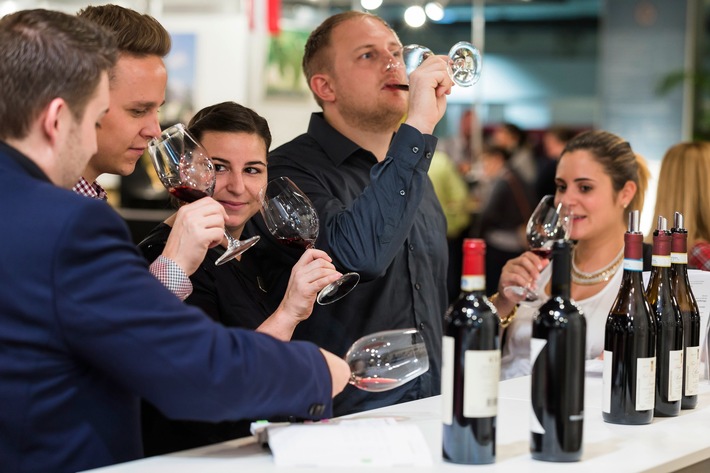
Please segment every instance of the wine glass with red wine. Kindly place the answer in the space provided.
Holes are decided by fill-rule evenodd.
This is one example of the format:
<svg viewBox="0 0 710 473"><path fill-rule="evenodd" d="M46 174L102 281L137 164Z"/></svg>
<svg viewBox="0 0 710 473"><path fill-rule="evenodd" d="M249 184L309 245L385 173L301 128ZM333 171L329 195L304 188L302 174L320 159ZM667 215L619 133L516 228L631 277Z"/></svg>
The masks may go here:
<svg viewBox="0 0 710 473"><path fill-rule="evenodd" d="M176 124L163 131L159 137L152 139L149 143L148 149L158 176L161 182L171 195L184 202L193 202L201 198L213 195L216 179L214 166L206 151L187 130L183 124ZM223 264L239 255L254 245L261 238L257 236L241 241L234 238L225 230L225 235L228 241L228 248L217 260L215 264L219 265Z"/></svg>
<svg viewBox="0 0 710 473"><path fill-rule="evenodd" d="M401 386L429 370L429 361L426 346L421 334L414 328L378 332L363 337L355 341L344 357L351 369L351 378L349 383L362 390L373 392L382 392Z"/></svg>
<svg viewBox="0 0 710 473"><path fill-rule="evenodd" d="M287 177L279 177L269 182L260 192L262 204L261 213L269 231L278 241L286 246L302 249L314 248L319 230L319 220L315 208L308 197ZM324 305L337 301L351 291L357 284L360 278L359 274L352 272L346 274L320 291L316 299L319 304Z"/></svg>
<svg viewBox="0 0 710 473"><path fill-rule="evenodd" d="M541 199L528 221L526 229L526 235L530 250L541 258L550 259L553 243L559 240L568 240L570 236L572 227L572 214L568 207L561 203L555 204L554 195L546 195ZM538 300L538 295L527 287L517 286L509 286L504 288L504 292L508 295L524 296L523 302L534 302Z"/></svg>

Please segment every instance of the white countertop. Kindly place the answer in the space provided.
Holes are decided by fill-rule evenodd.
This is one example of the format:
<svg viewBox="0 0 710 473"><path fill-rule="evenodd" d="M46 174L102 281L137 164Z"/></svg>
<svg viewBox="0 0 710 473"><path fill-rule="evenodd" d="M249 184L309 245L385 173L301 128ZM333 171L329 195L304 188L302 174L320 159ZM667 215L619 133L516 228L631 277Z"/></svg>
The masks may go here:
<svg viewBox="0 0 710 473"><path fill-rule="evenodd" d="M402 422L415 424L422 432L430 448L433 465L415 469L422 472L462 471L462 468L475 468L475 472L543 472L566 471L598 473L603 472L668 472L680 469L710 458L710 385L707 380L702 381L697 409L681 411L680 416L672 418L655 418L650 425L626 426L603 423L601 413L601 375L591 375L586 378L585 397L584 452L581 461L572 463L552 463L533 460L529 454L530 378L526 377L503 381L500 386L497 434L497 458L494 464L469 467L447 463L441 457L441 435L440 396L355 414L348 418L393 417ZM106 473L152 473L156 472L225 473L246 472L250 473L302 471L308 468L277 467L268 451L249 438L232 441L192 450L121 464L90 471ZM348 472L374 470L359 467L341 469Z"/></svg>

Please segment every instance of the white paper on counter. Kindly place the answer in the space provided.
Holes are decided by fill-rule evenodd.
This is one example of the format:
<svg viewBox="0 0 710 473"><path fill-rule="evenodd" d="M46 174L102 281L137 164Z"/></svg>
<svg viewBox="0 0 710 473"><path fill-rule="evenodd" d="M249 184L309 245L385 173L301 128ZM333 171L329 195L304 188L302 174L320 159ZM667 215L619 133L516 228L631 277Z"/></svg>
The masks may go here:
<svg viewBox="0 0 710 473"><path fill-rule="evenodd" d="M299 424L268 427L268 443L277 466L351 467L376 466L427 466L432 464L431 455L421 432L416 425L398 423L394 418L373 418Z"/></svg>

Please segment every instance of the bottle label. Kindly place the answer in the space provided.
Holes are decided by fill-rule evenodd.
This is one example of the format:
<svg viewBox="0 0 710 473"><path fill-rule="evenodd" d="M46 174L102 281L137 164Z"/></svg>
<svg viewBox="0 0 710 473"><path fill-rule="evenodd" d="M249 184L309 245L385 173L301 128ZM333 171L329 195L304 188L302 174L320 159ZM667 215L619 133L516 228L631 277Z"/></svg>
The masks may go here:
<svg viewBox="0 0 710 473"><path fill-rule="evenodd" d="M501 350L466 350L464 358L464 398L463 415L467 418L485 418L497 416L498 389L499 385Z"/></svg>
<svg viewBox="0 0 710 473"><path fill-rule="evenodd" d="M686 362L685 385L685 396L692 396L698 394L700 371L700 350L699 346L688 346L686 349Z"/></svg>
<svg viewBox="0 0 710 473"><path fill-rule="evenodd" d="M485 276L479 275L463 275L461 279L461 290L467 292L476 291L480 291L485 290Z"/></svg>
<svg viewBox="0 0 710 473"><path fill-rule="evenodd" d="M631 271L635 271L642 272L643 270L643 259L629 259L625 258L623 261L623 270Z"/></svg>
<svg viewBox="0 0 710 473"><path fill-rule="evenodd" d="M531 338L531 366L535 367L534 366L541 352L547 343L546 339L535 338ZM530 427L532 433L545 434L545 430L537 416L531 403ZM533 376L534 379L534 373Z"/></svg>
<svg viewBox="0 0 710 473"><path fill-rule="evenodd" d="M637 358L636 400L635 409L638 411L644 411L654 409L655 401L655 382L656 360L655 356L648 358Z"/></svg>
<svg viewBox="0 0 710 473"><path fill-rule="evenodd" d="M444 336L442 342L441 390L442 408L442 422L447 425L452 425L453 419L453 395L454 373L454 361L455 341L453 337L448 336Z"/></svg>
<svg viewBox="0 0 710 473"><path fill-rule="evenodd" d="M670 256L672 265L673 264L687 264L688 260L687 253L681 253L671 252Z"/></svg>
<svg viewBox="0 0 710 473"><path fill-rule="evenodd" d="M657 267L670 267L671 263L671 259L669 255L652 255L652 266Z"/></svg>
<svg viewBox="0 0 710 473"><path fill-rule="evenodd" d="M682 395L683 371L683 350L671 350L669 353L668 387L669 386L667 395L669 401L677 401L681 399Z"/></svg>
<svg viewBox="0 0 710 473"><path fill-rule="evenodd" d="M613 361L613 352L611 351L604 350L603 355L603 372L602 376L603 390L602 411L606 413L611 413L611 391L612 385L611 381L612 377Z"/></svg>

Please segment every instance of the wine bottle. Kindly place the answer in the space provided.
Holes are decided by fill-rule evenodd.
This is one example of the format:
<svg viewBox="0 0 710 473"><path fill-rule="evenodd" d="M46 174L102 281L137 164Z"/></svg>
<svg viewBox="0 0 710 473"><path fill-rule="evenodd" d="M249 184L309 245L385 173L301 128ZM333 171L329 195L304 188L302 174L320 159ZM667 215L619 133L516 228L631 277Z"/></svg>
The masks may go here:
<svg viewBox="0 0 710 473"><path fill-rule="evenodd" d="M679 307L683 321L684 344L683 395L681 402L681 409L692 409L696 407L698 400L698 391L700 372L700 351L699 344L701 323L699 309L688 279L687 266L687 231L684 227L683 214L675 212L671 238L671 285Z"/></svg>
<svg viewBox="0 0 710 473"><path fill-rule="evenodd" d="M652 422L654 406L656 360L655 356L656 342L656 329L650 306L644 292L642 277L643 261L642 233L639 232L639 211L635 210L630 212L628 230L624 236L624 255L622 283L606 321L603 361L603 392L602 415L605 422L621 424L646 424Z"/></svg>
<svg viewBox="0 0 710 473"><path fill-rule="evenodd" d="M683 365L683 323L681 314L671 286L670 271L671 262L670 258L671 234L667 226L667 221L663 216L659 216L657 227L653 235L653 246L652 269L646 293L656 324L656 363L655 406L654 415L664 417L677 416L680 412L682 393Z"/></svg>
<svg viewBox="0 0 710 473"><path fill-rule="evenodd" d="M571 259L570 255L571 243L561 240L553 243L552 253L551 297L540 308L533 322L531 345L532 374L531 379L531 401L532 405L531 428L531 452L534 459L558 462L578 461L582 454L582 441L584 410L584 388L586 340L586 320L570 295Z"/></svg>
<svg viewBox="0 0 710 473"><path fill-rule="evenodd" d="M442 453L445 460L462 464L485 464L495 462L496 420L500 370L499 321L495 307L485 296L485 276L484 266L485 242L479 239L466 239L463 244L464 257L461 284L461 294L445 313L442 361L443 440Z"/></svg>

